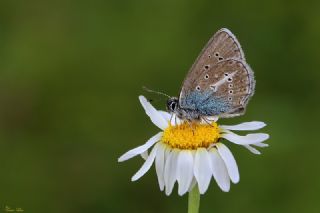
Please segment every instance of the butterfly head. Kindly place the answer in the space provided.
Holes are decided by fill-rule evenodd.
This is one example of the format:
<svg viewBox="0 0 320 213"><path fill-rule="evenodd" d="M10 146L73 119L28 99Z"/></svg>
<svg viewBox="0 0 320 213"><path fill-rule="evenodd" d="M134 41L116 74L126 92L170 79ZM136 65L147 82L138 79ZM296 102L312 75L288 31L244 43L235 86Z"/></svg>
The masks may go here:
<svg viewBox="0 0 320 213"><path fill-rule="evenodd" d="M177 111L178 107L178 98L176 97L170 97L167 101L167 109L168 111L173 113Z"/></svg>

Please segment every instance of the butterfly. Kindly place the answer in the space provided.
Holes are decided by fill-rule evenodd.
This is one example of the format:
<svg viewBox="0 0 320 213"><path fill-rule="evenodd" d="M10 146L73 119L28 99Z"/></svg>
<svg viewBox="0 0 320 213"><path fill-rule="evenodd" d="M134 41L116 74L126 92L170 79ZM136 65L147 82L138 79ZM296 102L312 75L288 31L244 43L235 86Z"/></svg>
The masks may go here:
<svg viewBox="0 0 320 213"><path fill-rule="evenodd" d="M179 97L170 97L167 101L167 110L171 113L175 114L180 119L191 121L198 121L209 116L216 116L222 118L234 117L244 114L247 104L254 93L255 83L253 72L250 67L246 62L244 54L239 42L229 29L223 28L215 33L203 49L198 57L190 69L182 85Z"/></svg>

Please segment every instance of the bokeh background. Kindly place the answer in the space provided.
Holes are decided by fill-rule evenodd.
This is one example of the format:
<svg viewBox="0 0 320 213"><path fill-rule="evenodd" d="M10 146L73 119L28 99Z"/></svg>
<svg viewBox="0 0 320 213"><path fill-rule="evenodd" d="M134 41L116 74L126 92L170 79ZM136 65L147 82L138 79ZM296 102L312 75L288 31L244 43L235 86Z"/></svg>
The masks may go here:
<svg viewBox="0 0 320 213"><path fill-rule="evenodd" d="M116 159L127 150L142 144L159 130L148 119L138 101L138 95L142 94L154 99L155 106L164 109L165 100L142 90L142 85L174 95L178 94L184 76L202 48L215 31L222 27L230 28L241 42L248 61L255 72L257 83L256 92L248 107L246 115L238 118L221 120L221 123L235 123L254 120L264 121L269 125L263 130L271 135L270 147L260 150L264 153L257 157L245 149L228 143L236 158L240 169L241 180L239 184L232 185L230 193L224 193L212 182L208 191L201 201L201 212L309 212L320 212L319 124L320 60L320 1L281 1L277 0L261 1L181 1L165 1L103 0L81 1L1 0L0 6L0 212L4 212L5 205L14 208L23 208L25 213L135 212L144 213L155 212L186 212L187 196L179 197L176 189L170 197L159 191L154 168L137 182L131 183L130 178L142 166L143 160L138 157L121 164Z"/></svg>

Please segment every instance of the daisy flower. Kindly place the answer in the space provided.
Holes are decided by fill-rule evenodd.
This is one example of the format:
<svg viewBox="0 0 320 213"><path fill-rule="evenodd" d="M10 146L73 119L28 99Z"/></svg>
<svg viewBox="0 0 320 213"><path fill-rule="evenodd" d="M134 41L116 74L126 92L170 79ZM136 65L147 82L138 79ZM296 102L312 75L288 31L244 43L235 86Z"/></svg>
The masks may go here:
<svg viewBox="0 0 320 213"><path fill-rule="evenodd" d="M118 160L120 162L125 161L133 157L140 155L146 160L141 168L134 174L131 180L135 181L142 177L151 167L154 161L159 185L161 191L165 191L166 195L170 195L176 182L178 183L178 194L182 195L192 190L194 186L198 186L199 194L204 194L208 188L211 180L213 178L222 191L228 192L230 189L230 182L239 183L239 174L238 167L233 155L227 146L222 143L226 140L244 147L256 155L261 153L254 147L264 147L269 146L262 142L269 138L269 135L264 133L255 133L242 136L236 134L231 131L242 131L257 130L263 128L266 124L262 122L255 121L242 123L237 125L218 125L215 121L210 124L203 122L192 124L182 121L174 117L171 120L171 115L166 112L157 110L148 102L144 96L140 96L139 99L146 113L154 124L162 130L149 139L146 143L123 154ZM150 148L150 154L147 153Z"/></svg>

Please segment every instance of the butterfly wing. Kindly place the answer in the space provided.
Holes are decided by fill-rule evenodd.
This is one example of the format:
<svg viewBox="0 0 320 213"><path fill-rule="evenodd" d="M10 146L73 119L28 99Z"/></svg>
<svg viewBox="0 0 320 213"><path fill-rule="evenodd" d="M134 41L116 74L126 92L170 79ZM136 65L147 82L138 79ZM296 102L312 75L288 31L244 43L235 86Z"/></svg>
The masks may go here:
<svg viewBox="0 0 320 213"><path fill-rule="evenodd" d="M196 61L191 68L184 81L179 98L180 107L186 109L195 110L202 115L220 115L220 117L229 117L239 115L244 113L245 107L248 102L249 98L253 95L255 83L253 76L253 73L245 61L244 55L239 43L233 34L228 29L221 29L212 37L200 54Z"/></svg>
<svg viewBox="0 0 320 213"><path fill-rule="evenodd" d="M180 96L184 94L185 90L189 88L189 83L195 81L200 74L205 70L208 69L220 61L232 58L240 60L245 61L244 53L241 48L240 44L234 35L227 29L223 28L216 32L202 50L198 57L190 69L183 83L181 91Z"/></svg>
<svg viewBox="0 0 320 213"><path fill-rule="evenodd" d="M190 88L183 97L180 97L180 104L182 108L198 111L201 115L209 116L214 115L220 115L220 117L230 117L243 114L246 106L250 98L254 92L255 83L252 70L245 62L234 59L228 59L219 62L206 71L201 73L195 81L189 84Z"/></svg>

